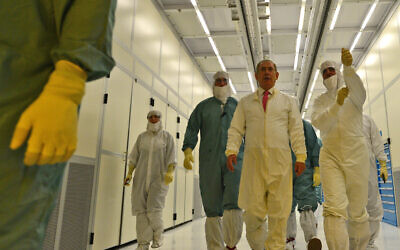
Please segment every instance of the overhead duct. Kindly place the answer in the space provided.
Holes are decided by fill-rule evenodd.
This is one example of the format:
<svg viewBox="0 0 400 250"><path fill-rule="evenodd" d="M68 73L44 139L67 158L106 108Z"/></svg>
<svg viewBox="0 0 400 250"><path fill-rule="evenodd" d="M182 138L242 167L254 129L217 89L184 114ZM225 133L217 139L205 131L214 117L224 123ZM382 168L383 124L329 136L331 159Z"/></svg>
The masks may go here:
<svg viewBox="0 0 400 250"><path fill-rule="evenodd" d="M298 96L300 109L302 110L304 106L304 102L306 95L308 87L309 88L312 78L312 74L314 70L317 66L315 65L318 56L323 49L326 38L325 34L327 31L326 27L330 9L331 4L332 0L328 0L324 1L318 1L319 11L316 13L319 13L316 20L317 24L319 21L319 24L314 31L312 39L311 38L312 43L310 47L310 53L305 56L309 57L304 65L306 65L306 70L302 71L303 73L301 77L300 85L298 89L297 96Z"/></svg>

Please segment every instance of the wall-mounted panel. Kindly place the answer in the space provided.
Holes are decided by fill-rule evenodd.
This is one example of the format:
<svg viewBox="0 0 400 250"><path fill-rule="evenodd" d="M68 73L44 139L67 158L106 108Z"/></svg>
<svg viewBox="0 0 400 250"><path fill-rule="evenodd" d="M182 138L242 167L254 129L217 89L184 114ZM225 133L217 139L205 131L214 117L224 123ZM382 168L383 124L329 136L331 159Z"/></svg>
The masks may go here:
<svg viewBox="0 0 400 250"><path fill-rule="evenodd" d="M376 96L382 91L383 87L382 77L380 67L379 52L375 47L377 46L374 46L370 53L367 57L365 62L362 64L366 66L365 67L368 84L369 97L370 101L373 101Z"/></svg>
<svg viewBox="0 0 400 250"><path fill-rule="evenodd" d="M397 25L397 21L394 17L388 24L381 35L378 42L380 49L381 58L384 84L387 85L391 83L393 79L397 77L399 73L399 66L398 64L400 56L400 43L399 39L400 39L399 31Z"/></svg>
<svg viewBox="0 0 400 250"><path fill-rule="evenodd" d="M94 231L95 236L93 249L104 249L119 245L119 237L121 217L122 191L123 187L124 169L125 162L121 159L106 155L102 155L98 185Z"/></svg>
<svg viewBox="0 0 400 250"><path fill-rule="evenodd" d="M115 19L115 23L113 32L113 36L119 39L123 44L129 48L131 44L132 27L133 21L134 5L135 1L129 0L118 0L117 3L117 7L115 15L117 18Z"/></svg>
<svg viewBox="0 0 400 250"><path fill-rule="evenodd" d="M385 108L384 98L383 95L370 105L371 112L371 116L375 122L379 130L381 130L383 138L385 139L389 137L387 129L386 106Z"/></svg>
<svg viewBox="0 0 400 250"><path fill-rule="evenodd" d="M104 78L91 82L87 82L85 90L85 95L82 100L79 113L78 130L78 140L77 149L74 155L84 156L94 158L96 157L96 153L98 138L101 106L103 102L104 89L104 85L105 81Z"/></svg>
<svg viewBox="0 0 400 250"><path fill-rule="evenodd" d="M161 95L162 97L167 98L167 88L158 78L154 78L153 81L153 91L154 91Z"/></svg>
<svg viewBox="0 0 400 250"><path fill-rule="evenodd" d="M159 72L160 48L161 48L162 21L160 16L156 9L151 1L137 1L136 5L134 27L133 52L150 67L154 71L158 74Z"/></svg>
<svg viewBox="0 0 400 250"><path fill-rule="evenodd" d="M114 68L111 74L111 78L109 79L107 92L108 94L108 102L105 107L103 142L103 149L105 149L117 153L122 153L126 150L129 119L129 113L131 98L132 79L118 68Z"/></svg>
<svg viewBox="0 0 400 250"><path fill-rule="evenodd" d="M122 66L124 68L130 72L133 72L133 66L134 60L131 54L129 53L125 50L119 45L117 43L113 43L112 46L112 53L113 57L117 62L117 64Z"/></svg>
<svg viewBox="0 0 400 250"><path fill-rule="evenodd" d="M184 99L187 103L191 104L192 100L193 76L193 64L191 60L182 47L181 50L180 62L179 83L179 93L180 97Z"/></svg>
<svg viewBox="0 0 400 250"><path fill-rule="evenodd" d="M399 111L400 103L399 95L400 91L400 79L386 92L387 109L388 117L388 123L390 132L391 144L391 148L392 164L393 168L400 168L400 131L399 127L400 121L400 115Z"/></svg>
<svg viewBox="0 0 400 250"><path fill-rule="evenodd" d="M174 35L170 30L167 24L164 23L163 26L162 52L161 57L161 78L168 83L168 84L172 89L177 90L178 86L179 74L179 62L180 44L176 39Z"/></svg>

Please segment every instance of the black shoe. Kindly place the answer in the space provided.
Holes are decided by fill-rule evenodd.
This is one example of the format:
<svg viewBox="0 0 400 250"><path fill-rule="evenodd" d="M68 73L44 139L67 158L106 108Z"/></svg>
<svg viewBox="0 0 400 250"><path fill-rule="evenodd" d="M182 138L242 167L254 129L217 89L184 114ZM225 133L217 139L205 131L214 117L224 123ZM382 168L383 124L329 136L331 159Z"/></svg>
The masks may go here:
<svg viewBox="0 0 400 250"><path fill-rule="evenodd" d="M322 245L321 241L318 238L314 238L309 241L307 246L307 250L320 250L322 249Z"/></svg>

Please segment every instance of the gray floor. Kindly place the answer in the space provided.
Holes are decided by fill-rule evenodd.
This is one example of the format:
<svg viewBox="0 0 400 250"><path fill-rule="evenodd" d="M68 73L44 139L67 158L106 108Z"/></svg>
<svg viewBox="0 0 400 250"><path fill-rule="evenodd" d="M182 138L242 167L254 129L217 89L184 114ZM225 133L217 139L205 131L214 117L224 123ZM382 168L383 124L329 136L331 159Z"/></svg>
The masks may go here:
<svg viewBox="0 0 400 250"><path fill-rule="evenodd" d="M164 234L164 243L159 250L186 250L190 249L203 250L207 250L206 245L204 229L205 217L186 224L175 229L168 231ZM380 250L396 250L400 249L400 229L385 223L381 223L381 232L377 244ZM325 240L323 229L323 221L320 207L316 212L318 223L318 236L321 240L323 244L323 249L328 249ZM299 216L297 216L297 228L296 249L302 250L307 248L304 240L304 236L299 223ZM237 246L238 250L249 250L250 248L246 240L245 233L245 227L244 229L242 237ZM132 250L136 249L136 244L123 248L125 250Z"/></svg>

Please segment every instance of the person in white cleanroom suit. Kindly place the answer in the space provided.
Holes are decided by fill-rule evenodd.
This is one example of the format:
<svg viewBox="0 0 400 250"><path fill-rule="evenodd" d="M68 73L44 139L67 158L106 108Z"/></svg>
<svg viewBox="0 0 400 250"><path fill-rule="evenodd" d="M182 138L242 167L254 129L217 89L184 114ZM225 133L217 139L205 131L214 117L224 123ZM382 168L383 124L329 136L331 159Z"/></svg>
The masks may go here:
<svg viewBox="0 0 400 250"><path fill-rule="evenodd" d="M132 193L132 213L136 218L136 224L138 249L142 250L149 249L150 240L152 243L152 248L159 248L162 244L162 239L163 227L162 214L168 189L168 184L172 182L174 169L176 164L175 157L175 146L173 136L168 132L162 129L161 112L154 110L148 113L147 117L148 121L147 130L139 135L129 156L129 171L124 184L128 185L132 178L133 171L136 170L133 178Z"/></svg>
<svg viewBox="0 0 400 250"><path fill-rule="evenodd" d="M366 96L366 91L361 80L352 66L352 54L346 49L342 49L342 62L344 66L344 83L335 62L327 61L321 64L321 71L323 78L323 82L328 91L317 97L313 105L312 118L312 124L321 131L322 145L319 158L322 185L325 200L323 204L324 228L327 244L330 250L356 249L365 250L368 244L369 236L369 230L368 215L366 210L368 194L369 160L366 142L362 130L362 111ZM345 224L348 219L348 228ZM345 82L346 87L342 87Z"/></svg>
<svg viewBox="0 0 400 250"><path fill-rule="evenodd" d="M367 211L369 215L370 236L369 241L367 248L369 250L378 249L375 243L375 239L379 236L380 222L383 216L383 209L378 187L377 176L377 169L376 158L379 162L381 167L380 170L380 176L383 181L386 182L388 178L388 174L386 166L386 162L387 158L384 149L384 142L376 125L372 118L365 114L363 116L363 128L364 135L367 140L367 144L369 152L369 158L370 174L368 184L368 196Z"/></svg>
<svg viewBox="0 0 400 250"><path fill-rule="evenodd" d="M275 83L279 76L276 65L270 60L264 60L257 64L255 76L260 86L257 90L240 100L233 117L228 133L228 140L225 153L228 157L227 166L232 172L236 163L243 136L245 135L245 148L238 200L239 207L245 210L243 217L246 225L246 237L251 248L255 250L269 249L284 249L286 242L286 224L292 207L292 160L289 139L296 157L295 172L298 177L305 169L306 151L302 119L295 99L282 93L275 87ZM266 221L268 215L268 232Z"/></svg>

